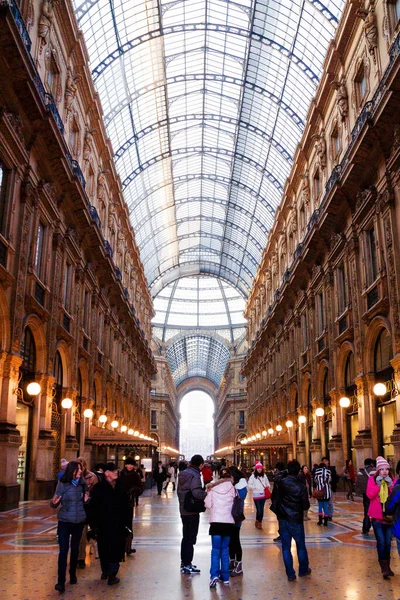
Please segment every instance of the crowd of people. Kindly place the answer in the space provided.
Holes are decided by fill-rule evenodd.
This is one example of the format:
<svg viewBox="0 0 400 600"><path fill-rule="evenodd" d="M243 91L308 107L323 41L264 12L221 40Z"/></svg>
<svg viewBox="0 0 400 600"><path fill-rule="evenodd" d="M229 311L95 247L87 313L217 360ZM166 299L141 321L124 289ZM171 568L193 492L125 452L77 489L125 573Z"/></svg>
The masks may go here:
<svg viewBox="0 0 400 600"><path fill-rule="evenodd" d="M164 466L160 460L151 473L160 496L171 482L173 491L177 490L182 527L181 556L181 572L186 575L201 573L193 561L201 513L208 510L211 541L210 589L216 587L218 581L228 585L231 577L243 575L243 554L240 538L241 526L244 519L244 502L250 489L255 509L255 528L262 529L266 501L271 498L270 509L277 516L279 536L273 540L282 544L282 556L288 581L293 581L297 578L290 544L295 541L298 559L298 578L311 575L303 521L309 520L310 499L314 498L318 504L318 525L327 527L334 516L334 493L341 478L348 501L354 501L354 494L362 496L364 511L361 532L367 536L372 527L376 540L378 559L384 579L395 575L390 567L391 537L396 536L400 556L400 460L397 465L395 477L386 458L366 459L363 466L357 472L349 459L339 475L326 456L310 470L293 459L286 465L281 462L277 463L269 480L262 463L257 461L250 475L235 465L206 463L201 455L194 455L189 462L171 463ZM107 579L110 586L120 582L117 576L120 562L136 551L132 546L132 531L133 511L144 488L145 474L133 458L128 457L121 472L114 463L98 464L94 472L89 471L83 457L68 463L64 460L51 507L58 508L58 538L59 542L58 577L55 589L61 592L65 590L68 551L71 546L69 570L70 584L77 584L77 567L85 568L86 541L95 537L101 568L101 579Z"/></svg>

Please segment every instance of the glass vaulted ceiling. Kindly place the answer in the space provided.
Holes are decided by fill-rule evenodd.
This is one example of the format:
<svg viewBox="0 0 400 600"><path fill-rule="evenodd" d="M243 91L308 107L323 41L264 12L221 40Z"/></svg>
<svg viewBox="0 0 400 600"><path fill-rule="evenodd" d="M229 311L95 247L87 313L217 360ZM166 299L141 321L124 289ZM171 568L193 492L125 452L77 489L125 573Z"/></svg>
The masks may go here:
<svg viewBox="0 0 400 600"><path fill-rule="evenodd" d="M308 107L317 87L328 42L333 36L344 4L342 0L135 0L75 0L76 14L88 47L93 77L102 102L107 130L113 145L115 157L149 285L154 298L169 283L187 275L206 274L228 281L246 297L250 289L297 145L303 130Z"/></svg>

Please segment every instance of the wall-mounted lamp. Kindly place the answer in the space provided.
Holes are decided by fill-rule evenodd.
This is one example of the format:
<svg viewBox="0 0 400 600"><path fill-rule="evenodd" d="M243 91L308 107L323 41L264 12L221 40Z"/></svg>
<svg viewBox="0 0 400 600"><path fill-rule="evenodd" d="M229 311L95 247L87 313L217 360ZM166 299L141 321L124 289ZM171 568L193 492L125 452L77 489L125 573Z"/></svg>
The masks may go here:
<svg viewBox="0 0 400 600"><path fill-rule="evenodd" d="M388 391L386 385L383 383L376 383L373 388L373 391L375 395L380 396L380 397L385 395L387 392Z"/></svg>
<svg viewBox="0 0 400 600"><path fill-rule="evenodd" d="M286 421L286 424L285 424L288 429L289 427L289 429L293 427L293 422L290 420Z"/></svg>
<svg viewBox="0 0 400 600"><path fill-rule="evenodd" d="M137 430L134 431L134 436L138 437L139 435L139 431Z"/></svg>
<svg viewBox="0 0 400 600"><path fill-rule="evenodd" d="M32 382L27 385L26 390L27 394L32 397L30 400L26 400L22 389L19 385L21 381L22 377L22 372L19 373L18 383L17 388L13 389L13 394L17 395L18 400L24 404L29 406L33 406L34 400L34 396L41 394L41 388L40 384L36 382Z"/></svg>
<svg viewBox="0 0 400 600"><path fill-rule="evenodd" d="M32 382L27 385L27 393L31 396L36 396L40 394L41 392L41 387L39 383L35 382Z"/></svg>
<svg viewBox="0 0 400 600"><path fill-rule="evenodd" d="M104 415L100 415L99 420L100 423L105 424L107 422L108 418L107 416L103 414Z"/></svg>
<svg viewBox="0 0 400 600"><path fill-rule="evenodd" d="M128 431L128 435L134 435L134 431L131 427Z"/></svg>
<svg viewBox="0 0 400 600"><path fill-rule="evenodd" d="M341 397L339 401L339 405L343 408L347 408L350 406L351 402L349 398L344 396L345 397Z"/></svg>
<svg viewBox="0 0 400 600"><path fill-rule="evenodd" d="M298 418L299 425L300 424L302 424L306 423L307 419L306 416L302 415L301 414Z"/></svg>
<svg viewBox="0 0 400 600"><path fill-rule="evenodd" d="M121 426L121 432L123 432L123 433L127 431L127 427L128 426L125 425Z"/></svg>
<svg viewBox="0 0 400 600"><path fill-rule="evenodd" d="M88 419L92 419L94 414L92 409L88 408L90 409L85 409L84 413L84 417Z"/></svg>
<svg viewBox="0 0 400 600"><path fill-rule="evenodd" d="M268 430L268 434L272 435L274 432L273 428L269 428Z"/></svg>
<svg viewBox="0 0 400 600"><path fill-rule="evenodd" d="M265 437L267 436L267 431L265 430L262 431L262 436Z"/></svg>
<svg viewBox="0 0 400 600"><path fill-rule="evenodd" d="M322 407L318 407L315 412L315 413L317 417L321 417L324 416L325 412L323 408Z"/></svg>
<svg viewBox="0 0 400 600"><path fill-rule="evenodd" d="M64 398L61 403L62 408L66 409L67 410L73 407L73 403L72 399L68 398Z"/></svg>
<svg viewBox="0 0 400 600"><path fill-rule="evenodd" d="M281 430L282 432L282 427L279 423L276 427L276 431L280 432Z"/></svg>
<svg viewBox="0 0 400 600"><path fill-rule="evenodd" d="M257 438L255 439L261 439L261 434L259 433L257 433L255 437Z"/></svg>
<svg viewBox="0 0 400 600"><path fill-rule="evenodd" d="M116 428L117 428L119 424L118 421L114 420L111 423L111 427L115 429Z"/></svg>

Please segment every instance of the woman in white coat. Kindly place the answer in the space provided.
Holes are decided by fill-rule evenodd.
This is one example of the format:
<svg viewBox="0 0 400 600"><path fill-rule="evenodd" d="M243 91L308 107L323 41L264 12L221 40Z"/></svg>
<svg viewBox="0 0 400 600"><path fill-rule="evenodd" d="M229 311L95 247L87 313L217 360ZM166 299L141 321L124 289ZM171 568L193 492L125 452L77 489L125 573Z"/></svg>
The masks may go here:
<svg viewBox="0 0 400 600"><path fill-rule="evenodd" d="M230 539L235 522L232 513L233 501L236 495L230 472L227 468L220 469L220 479L209 483L206 487L207 491L207 495L205 499L205 506L210 510L210 526L209 533L212 537L211 565L210 572L210 588L214 588L219 580L226 584L229 584L229 545Z"/></svg>
<svg viewBox="0 0 400 600"><path fill-rule="evenodd" d="M248 488L252 490L253 494L253 499L256 510L256 516L255 527L262 530L262 522L264 514L264 507L266 498L265 495L265 488L270 489L270 483L264 471L263 465L259 462L255 463L254 473L250 477L248 483Z"/></svg>

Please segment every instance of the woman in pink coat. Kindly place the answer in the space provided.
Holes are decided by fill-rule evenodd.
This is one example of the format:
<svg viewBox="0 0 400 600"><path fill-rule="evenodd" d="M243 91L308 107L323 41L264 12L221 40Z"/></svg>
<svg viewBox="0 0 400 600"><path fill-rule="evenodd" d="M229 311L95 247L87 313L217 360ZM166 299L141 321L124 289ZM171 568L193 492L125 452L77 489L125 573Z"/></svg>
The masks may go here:
<svg viewBox="0 0 400 600"><path fill-rule="evenodd" d="M376 474L369 476L367 487L366 494L370 501L368 515L371 519L373 529L375 534L377 545L378 558L383 577L386 579L395 574L390 568L390 556L392 535L393 523L385 516L386 505L387 499L393 487L393 482L389 474L390 467L387 461L379 455L376 460Z"/></svg>
<svg viewBox="0 0 400 600"><path fill-rule="evenodd" d="M232 516L232 505L236 494L230 472L227 468L220 469L220 479L210 483L206 486L207 491L207 495L205 499L205 506L210 510L210 526L209 533L212 538L211 562L210 575L210 588L215 587L219 579L225 584L229 584L229 544L232 531L235 522Z"/></svg>

